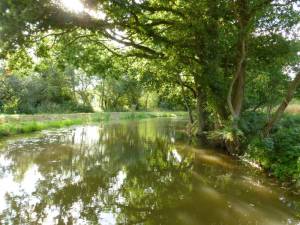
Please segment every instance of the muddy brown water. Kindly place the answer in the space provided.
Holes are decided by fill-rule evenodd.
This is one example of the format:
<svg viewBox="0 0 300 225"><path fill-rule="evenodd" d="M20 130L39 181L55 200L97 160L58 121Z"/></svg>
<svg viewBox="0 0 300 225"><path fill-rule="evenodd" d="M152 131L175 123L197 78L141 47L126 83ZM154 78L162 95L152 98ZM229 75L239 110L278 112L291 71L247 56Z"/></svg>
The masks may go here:
<svg viewBox="0 0 300 225"><path fill-rule="evenodd" d="M6 140L0 150L0 224L148 224L177 225L175 224L198 225L270 225L299 224L300 204L300 196L280 187L277 183L259 171L215 150L204 148L188 139L183 132L186 120L161 118L136 121L123 121L81 126L43 132L34 136Z"/></svg>

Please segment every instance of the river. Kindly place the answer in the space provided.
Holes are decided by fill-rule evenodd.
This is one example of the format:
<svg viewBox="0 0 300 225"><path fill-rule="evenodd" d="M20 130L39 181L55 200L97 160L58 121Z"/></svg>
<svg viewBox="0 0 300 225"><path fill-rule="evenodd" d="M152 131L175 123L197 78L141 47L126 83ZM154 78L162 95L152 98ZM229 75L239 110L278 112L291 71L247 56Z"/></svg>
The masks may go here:
<svg viewBox="0 0 300 225"><path fill-rule="evenodd" d="M273 179L268 177L262 172L215 150L202 147L187 137L183 131L187 121L181 119L162 118L136 121L121 121L109 122L93 125L86 125L47 131L26 137L21 137L5 140L0 149L0 224L76 224L80 225L89 224L133 224L174 225L178 224L195 225L268 225L299 224L300 208L300 196L279 186Z"/></svg>

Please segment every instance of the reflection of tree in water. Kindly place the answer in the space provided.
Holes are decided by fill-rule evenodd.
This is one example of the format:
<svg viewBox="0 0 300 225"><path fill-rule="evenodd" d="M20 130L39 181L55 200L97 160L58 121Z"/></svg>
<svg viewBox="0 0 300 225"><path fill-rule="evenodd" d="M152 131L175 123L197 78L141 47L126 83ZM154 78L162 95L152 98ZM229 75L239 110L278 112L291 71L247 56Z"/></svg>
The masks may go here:
<svg viewBox="0 0 300 225"><path fill-rule="evenodd" d="M75 129L55 132L41 139L32 139L20 141L11 144L0 155L0 224L48 224L92 224L200 224L204 225L219 224L229 225L236 224L262 224L266 225L285 224L294 224L291 210L278 199L283 197L287 204L294 204L293 200L286 198L279 189L271 185L266 184L264 175L255 176L252 171L241 165L224 155L208 149L200 149L186 142L183 136L175 132L174 124L167 120L156 120L147 122L136 122L79 127ZM3 189L1 185L7 180L5 205L3 205ZM293 198L296 202L298 198Z"/></svg>
<svg viewBox="0 0 300 225"><path fill-rule="evenodd" d="M22 180L22 175L33 165L37 165L42 178L36 184L36 189L32 194L20 191L18 193L12 192L6 195L8 209L1 214L0 221L16 224L35 224L47 221L49 215L56 218L58 224L89 223L119 223L134 224L138 223L153 224L163 224L168 218L168 212L190 191L189 186L191 175L191 165L189 158L179 158L174 155L173 148L168 135L173 134L172 127L164 128L170 130L160 130L152 124L143 123L133 126L119 125L111 125L97 128L91 127L75 129L70 135L59 136L46 138L41 142L35 142L23 147L20 151L16 149L7 152L6 158L12 161L6 173L18 174L19 179Z"/></svg>

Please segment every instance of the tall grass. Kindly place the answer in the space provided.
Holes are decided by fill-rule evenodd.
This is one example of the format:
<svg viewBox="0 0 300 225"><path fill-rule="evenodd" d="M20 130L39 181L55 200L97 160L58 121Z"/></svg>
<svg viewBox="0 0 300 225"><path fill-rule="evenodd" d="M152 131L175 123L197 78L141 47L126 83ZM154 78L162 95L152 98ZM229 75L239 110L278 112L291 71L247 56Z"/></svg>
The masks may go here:
<svg viewBox="0 0 300 225"><path fill-rule="evenodd" d="M58 120L52 121L50 115L42 121L32 121L14 122L0 123L0 138L17 134L29 133L43 130L53 128L58 128L90 122L97 122L115 120L140 119L159 117L168 117L187 116L186 112L113 112L115 113L107 112L100 113L95 113L91 115L82 116L82 118L74 118Z"/></svg>
<svg viewBox="0 0 300 225"><path fill-rule="evenodd" d="M29 133L46 129L53 128L59 128L74 125L83 123L83 120L79 119L72 119L74 120L66 119L68 120L54 121L45 121L41 122L33 121L29 121L17 123L5 123L0 125L0 137L8 136L16 134Z"/></svg>

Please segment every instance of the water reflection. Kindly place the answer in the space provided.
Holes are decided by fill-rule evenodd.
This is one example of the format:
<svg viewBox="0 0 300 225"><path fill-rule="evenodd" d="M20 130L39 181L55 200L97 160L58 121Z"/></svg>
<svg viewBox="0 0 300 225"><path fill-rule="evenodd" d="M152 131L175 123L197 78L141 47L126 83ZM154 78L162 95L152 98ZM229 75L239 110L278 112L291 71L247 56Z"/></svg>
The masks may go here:
<svg viewBox="0 0 300 225"><path fill-rule="evenodd" d="M19 140L9 144L0 152L0 224L203 224L207 225L257 224L269 225L284 224L298 224L295 215L299 198L285 193L276 186L272 186L269 179L241 165L224 155L211 150L200 149L187 143L186 137L175 130L185 125L185 121L173 121L169 119L156 119L137 122L125 122L75 127L45 134L43 138L32 138Z"/></svg>

